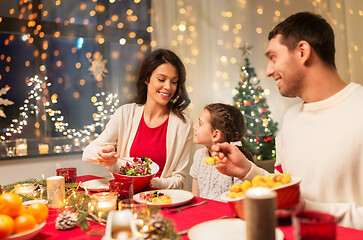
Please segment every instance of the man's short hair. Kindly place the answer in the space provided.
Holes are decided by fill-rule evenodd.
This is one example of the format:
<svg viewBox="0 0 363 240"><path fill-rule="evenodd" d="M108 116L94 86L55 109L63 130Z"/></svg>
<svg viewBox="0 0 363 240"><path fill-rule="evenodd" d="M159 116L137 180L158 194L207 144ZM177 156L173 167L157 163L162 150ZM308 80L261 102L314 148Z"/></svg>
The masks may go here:
<svg viewBox="0 0 363 240"><path fill-rule="evenodd" d="M277 25L269 34L268 39L270 40L278 34L282 35L281 43L287 46L288 49L291 50L295 49L299 41L304 40L308 42L322 60L324 62L329 66L336 68L335 63L335 51L334 34L333 30L327 21L319 15L308 12L300 12L292 15L282 22Z"/></svg>

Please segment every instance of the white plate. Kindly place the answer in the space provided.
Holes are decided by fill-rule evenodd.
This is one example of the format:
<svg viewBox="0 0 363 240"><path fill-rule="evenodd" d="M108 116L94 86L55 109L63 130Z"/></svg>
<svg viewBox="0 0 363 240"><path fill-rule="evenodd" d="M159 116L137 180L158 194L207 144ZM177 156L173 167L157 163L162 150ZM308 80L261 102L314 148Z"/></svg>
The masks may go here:
<svg viewBox="0 0 363 240"><path fill-rule="evenodd" d="M134 201L138 202L139 203L147 203L147 205L162 207L174 207L182 205L187 203L192 200L194 196L191 192L183 190L171 189L164 189L160 190L146 191L143 193L147 194L156 191L159 193L163 193L164 195L168 195L171 197L172 203L166 204L152 204L151 202L147 202L143 199L140 199L140 193L134 195L133 197Z"/></svg>
<svg viewBox="0 0 363 240"><path fill-rule="evenodd" d="M31 205L33 203L41 203L46 204L49 202L47 200L43 199L39 199L37 200L31 200L23 202L24 205Z"/></svg>
<svg viewBox="0 0 363 240"><path fill-rule="evenodd" d="M45 226L46 222L42 222L44 223L37 224L35 228L28 231L16 234L13 234L5 238L0 238L3 240L27 240L32 238L39 233L41 229Z"/></svg>
<svg viewBox="0 0 363 240"><path fill-rule="evenodd" d="M188 235L189 239L194 240L206 240L204 239L213 240L227 239L230 240L242 240L247 239L246 234L246 224L244 220L238 219L218 219L214 220L205 222L198 224L193 227L188 231ZM276 228L276 233L275 240L284 240L284 234L280 229Z"/></svg>
<svg viewBox="0 0 363 240"><path fill-rule="evenodd" d="M86 181L81 183L80 186L81 187L88 190L89 191L107 191L109 190L108 179L103 178L101 179L97 179Z"/></svg>

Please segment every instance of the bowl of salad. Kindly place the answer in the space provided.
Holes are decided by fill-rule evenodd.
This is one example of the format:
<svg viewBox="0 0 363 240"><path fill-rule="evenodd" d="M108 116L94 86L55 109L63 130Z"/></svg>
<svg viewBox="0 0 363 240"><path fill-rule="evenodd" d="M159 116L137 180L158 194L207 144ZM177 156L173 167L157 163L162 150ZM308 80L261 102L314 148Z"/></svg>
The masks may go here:
<svg viewBox="0 0 363 240"><path fill-rule="evenodd" d="M134 179L134 193L144 190L150 181L156 174L159 170L159 166L149 158L145 157L139 158L135 157L127 158L119 158L117 162L110 166L106 167L107 169L115 179L130 178Z"/></svg>

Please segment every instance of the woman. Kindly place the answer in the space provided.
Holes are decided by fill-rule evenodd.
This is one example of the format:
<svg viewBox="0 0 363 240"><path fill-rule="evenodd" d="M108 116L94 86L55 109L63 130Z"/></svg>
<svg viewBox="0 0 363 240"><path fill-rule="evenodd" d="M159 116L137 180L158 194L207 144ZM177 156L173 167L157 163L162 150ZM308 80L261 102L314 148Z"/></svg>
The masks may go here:
<svg viewBox="0 0 363 240"><path fill-rule="evenodd" d="M113 114L103 132L85 148L82 158L83 162L101 164L108 166L114 164L119 156L126 157L149 157L160 166L160 172L150 182L152 188L182 188L185 180L185 169L189 160L192 139L191 122L182 112L190 103L185 87L186 74L184 65L176 54L169 50L160 49L152 52L142 63L137 84L137 94L134 103L123 105ZM115 147L117 145L117 154Z"/></svg>

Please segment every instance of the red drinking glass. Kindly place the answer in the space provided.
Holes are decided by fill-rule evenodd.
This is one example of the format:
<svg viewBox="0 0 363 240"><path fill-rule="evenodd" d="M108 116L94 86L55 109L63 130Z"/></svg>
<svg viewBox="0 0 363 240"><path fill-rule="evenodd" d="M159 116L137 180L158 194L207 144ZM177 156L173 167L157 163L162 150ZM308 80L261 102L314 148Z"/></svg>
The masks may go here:
<svg viewBox="0 0 363 240"><path fill-rule="evenodd" d="M315 211L299 211L292 218L295 236L296 240L336 240L336 221L334 216L329 214Z"/></svg>
<svg viewBox="0 0 363 240"><path fill-rule="evenodd" d="M60 168L56 170L56 175L59 176L63 176L65 179L65 183L75 183L77 178L77 169L72 167L73 168Z"/></svg>
<svg viewBox="0 0 363 240"><path fill-rule="evenodd" d="M117 201L118 205L122 200L122 202L126 202L131 203L133 198L134 191L133 190L133 182L134 180L130 178L121 178L117 179L113 179L109 181L109 191L115 193L117 196Z"/></svg>

